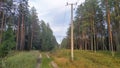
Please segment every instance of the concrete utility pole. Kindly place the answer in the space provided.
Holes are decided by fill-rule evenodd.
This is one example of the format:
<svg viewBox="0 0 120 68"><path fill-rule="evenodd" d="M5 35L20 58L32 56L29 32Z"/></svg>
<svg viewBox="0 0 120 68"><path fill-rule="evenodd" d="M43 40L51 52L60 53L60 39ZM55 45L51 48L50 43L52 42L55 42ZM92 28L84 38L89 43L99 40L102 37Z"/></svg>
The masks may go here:
<svg viewBox="0 0 120 68"><path fill-rule="evenodd" d="M75 3L67 3L67 7L69 5L71 5L71 58L72 62L74 59L74 55L73 51L74 47L73 34L73 28L74 30L73 25L73 5L77 5L77 3L73 4Z"/></svg>

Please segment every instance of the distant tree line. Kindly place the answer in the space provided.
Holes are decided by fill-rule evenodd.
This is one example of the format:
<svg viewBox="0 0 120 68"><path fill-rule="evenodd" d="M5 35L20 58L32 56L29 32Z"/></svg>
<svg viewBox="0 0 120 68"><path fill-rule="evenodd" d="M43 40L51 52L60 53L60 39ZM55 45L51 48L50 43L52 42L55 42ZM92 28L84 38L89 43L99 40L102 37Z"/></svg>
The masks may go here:
<svg viewBox="0 0 120 68"><path fill-rule="evenodd" d="M11 50L30 50L35 49L45 51L49 51L55 48L58 44L54 35L53 34L53 33L48 23L47 25L43 20L41 21L39 21L36 11L36 9L34 7L30 9L29 10L28 0L0 0L0 57L3 56L4 56Z"/></svg>
<svg viewBox="0 0 120 68"><path fill-rule="evenodd" d="M114 51L120 51L120 0L85 0L85 2L78 6L78 7L76 11L76 15L74 19L74 47L75 49L86 50L91 50L95 51L100 50L107 50L112 52L112 55ZM66 38L63 39L61 46L63 48L70 48L70 29L69 27Z"/></svg>

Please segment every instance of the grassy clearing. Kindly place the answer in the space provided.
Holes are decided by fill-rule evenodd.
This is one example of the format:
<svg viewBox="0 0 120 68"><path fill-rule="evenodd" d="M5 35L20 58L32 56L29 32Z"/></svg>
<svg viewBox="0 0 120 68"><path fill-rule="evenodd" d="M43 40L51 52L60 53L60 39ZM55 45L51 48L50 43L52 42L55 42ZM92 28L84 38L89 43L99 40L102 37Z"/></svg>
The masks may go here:
<svg viewBox="0 0 120 68"><path fill-rule="evenodd" d="M37 51L32 51L28 52L19 52L16 54L12 56L7 57L3 60L2 65L3 68L35 68L36 66L36 61L39 55L39 52Z"/></svg>
<svg viewBox="0 0 120 68"><path fill-rule="evenodd" d="M52 60L51 58L47 58L46 53L42 53L42 61L40 67L41 68L52 68L52 67L50 63Z"/></svg>
<svg viewBox="0 0 120 68"><path fill-rule="evenodd" d="M100 51L102 52L97 52L95 53L91 51L85 51L75 50L74 53L74 60L72 63L70 60L70 56L69 58L70 54L70 51L68 50L60 50L56 52L51 54L51 56L56 63L57 63L60 68L119 68L120 66L120 58L117 57L119 56L115 57L110 57L112 56L108 54L110 53L108 52L109 53L105 52Z"/></svg>

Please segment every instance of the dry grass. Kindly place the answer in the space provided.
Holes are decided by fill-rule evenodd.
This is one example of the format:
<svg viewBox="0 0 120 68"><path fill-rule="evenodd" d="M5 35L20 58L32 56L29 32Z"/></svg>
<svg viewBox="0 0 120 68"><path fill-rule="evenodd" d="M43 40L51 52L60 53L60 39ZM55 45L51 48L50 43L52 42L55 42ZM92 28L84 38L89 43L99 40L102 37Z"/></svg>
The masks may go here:
<svg viewBox="0 0 120 68"><path fill-rule="evenodd" d="M69 56L70 56L70 51L68 50L58 50L60 51L56 51L56 52L51 54L51 56L56 63L57 63L60 68L119 68L120 66L120 58L115 57L111 57L110 55L105 54L101 52L95 53L91 51L85 51L75 50L74 53L74 57L75 55L74 60L72 63Z"/></svg>

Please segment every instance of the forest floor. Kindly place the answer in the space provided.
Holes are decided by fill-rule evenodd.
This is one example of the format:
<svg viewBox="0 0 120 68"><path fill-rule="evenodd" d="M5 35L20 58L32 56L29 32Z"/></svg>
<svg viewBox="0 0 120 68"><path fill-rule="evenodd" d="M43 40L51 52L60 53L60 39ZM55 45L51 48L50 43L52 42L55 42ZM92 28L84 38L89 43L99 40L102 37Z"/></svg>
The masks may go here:
<svg viewBox="0 0 120 68"><path fill-rule="evenodd" d="M119 68L120 66L120 53L115 53L115 57L112 57L110 52L106 51L97 51L96 53L91 51L87 51L75 50L74 53L74 61L71 62L70 57L70 50L58 50L56 51L47 53L47 52L31 51L15 52L11 52L13 53L8 54L8 56L1 60L0 59L0 64L2 67L3 68L37 68L35 67L39 68L59 68L57 67L62 68ZM38 64L38 67L37 66Z"/></svg>

